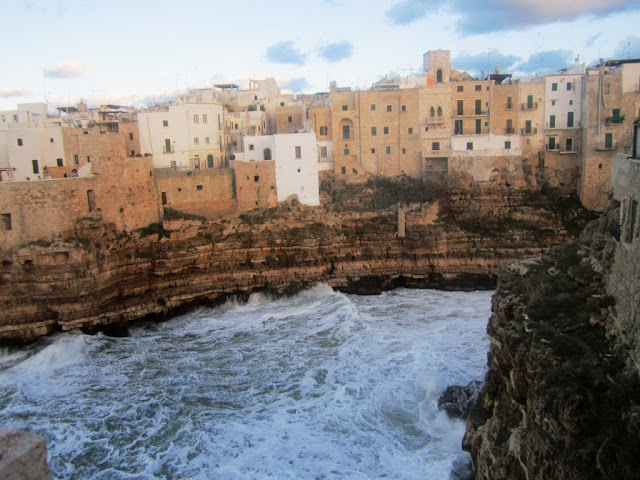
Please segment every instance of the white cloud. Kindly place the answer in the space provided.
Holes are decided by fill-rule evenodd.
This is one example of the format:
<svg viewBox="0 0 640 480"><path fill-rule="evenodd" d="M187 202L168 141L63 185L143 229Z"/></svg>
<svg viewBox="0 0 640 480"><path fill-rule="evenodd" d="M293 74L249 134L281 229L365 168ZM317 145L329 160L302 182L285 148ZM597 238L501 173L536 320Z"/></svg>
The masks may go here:
<svg viewBox="0 0 640 480"><path fill-rule="evenodd" d="M16 88L12 89L0 89L0 98L23 97L29 96L33 93L27 89L23 89Z"/></svg>
<svg viewBox="0 0 640 480"><path fill-rule="evenodd" d="M50 66L45 68L45 76L51 78L56 78L67 79L89 77L93 72L93 68L90 64L75 62L65 62Z"/></svg>

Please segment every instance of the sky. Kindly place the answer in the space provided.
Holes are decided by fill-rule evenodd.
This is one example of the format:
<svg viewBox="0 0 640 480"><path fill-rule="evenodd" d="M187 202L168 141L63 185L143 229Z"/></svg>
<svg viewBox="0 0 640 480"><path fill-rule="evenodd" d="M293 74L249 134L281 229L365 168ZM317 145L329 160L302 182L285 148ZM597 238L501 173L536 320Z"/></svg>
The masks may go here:
<svg viewBox="0 0 640 480"><path fill-rule="evenodd" d="M110 103L141 106L154 101L164 101L189 88L232 82L246 88L249 79L276 78L281 89L301 94L328 91L332 79L340 86L365 89L386 75L414 75L422 72L422 55L429 50L444 49L451 51L452 67L476 76L493 71L496 64L518 77L549 73L574 64L576 59L593 66L600 58L640 58L640 0L279 0L269 1L240 0L1 0L4 44L0 52L0 110L16 109L16 104L47 101L51 107L73 105L81 99L93 106Z"/></svg>

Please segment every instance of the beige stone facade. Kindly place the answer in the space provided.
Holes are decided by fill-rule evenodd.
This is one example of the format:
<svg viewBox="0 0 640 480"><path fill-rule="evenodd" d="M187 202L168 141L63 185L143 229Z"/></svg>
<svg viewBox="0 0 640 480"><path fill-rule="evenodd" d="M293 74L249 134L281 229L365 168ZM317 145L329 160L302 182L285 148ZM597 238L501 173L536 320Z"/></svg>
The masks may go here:
<svg viewBox="0 0 640 480"><path fill-rule="evenodd" d="M291 133L296 133L302 131L304 127L305 114L303 106L294 105L288 106L279 106L275 108L276 134Z"/></svg>
<svg viewBox="0 0 640 480"><path fill-rule="evenodd" d="M248 211L257 208L267 208L274 207L277 203L276 179L275 170L275 161L269 161L243 162L235 162L235 175L237 195L237 206L240 211Z"/></svg>
<svg viewBox="0 0 640 480"><path fill-rule="evenodd" d="M5 220L0 235L0 244L8 248L39 239L50 240L76 236L77 223L83 219L90 222L98 220L111 225L117 230L131 231L161 220L151 157L109 158L98 156L93 162L93 176L82 178L70 178L37 182L0 182L0 212Z"/></svg>
<svg viewBox="0 0 640 480"><path fill-rule="evenodd" d="M330 107L316 107L310 109L310 120L311 132L315 133L316 137L319 142L328 141L332 141L333 137L332 124L332 112Z"/></svg>

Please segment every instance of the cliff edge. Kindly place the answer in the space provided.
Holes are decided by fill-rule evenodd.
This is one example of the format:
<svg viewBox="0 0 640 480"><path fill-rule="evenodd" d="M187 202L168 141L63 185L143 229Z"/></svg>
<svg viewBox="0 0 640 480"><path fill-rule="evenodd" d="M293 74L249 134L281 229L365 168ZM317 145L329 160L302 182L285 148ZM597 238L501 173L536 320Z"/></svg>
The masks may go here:
<svg viewBox="0 0 640 480"><path fill-rule="evenodd" d="M478 401L467 416L467 432L462 446L471 453L476 479L609 479L640 478L640 400L638 323L638 293L640 289L640 257L638 243L626 244L620 240L619 207L612 204L610 210L599 219L590 223L575 243L553 249L551 254L534 261L519 262L502 269L487 331L491 342L485 383Z"/></svg>

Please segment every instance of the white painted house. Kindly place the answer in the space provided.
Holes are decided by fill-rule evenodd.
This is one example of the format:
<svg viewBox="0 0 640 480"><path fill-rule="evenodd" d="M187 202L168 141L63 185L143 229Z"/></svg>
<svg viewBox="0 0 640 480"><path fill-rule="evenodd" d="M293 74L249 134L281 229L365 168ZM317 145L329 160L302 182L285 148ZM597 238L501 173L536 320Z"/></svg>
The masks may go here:
<svg viewBox="0 0 640 480"><path fill-rule="evenodd" d="M219 103L188 103L180 105L171 105L160 110L145 111L138 113L138 123L141 152L153 154L155 168L193 169L218 168L224 165L224 127L223 106Z"/></svg>
<svg viewBox="0 0 640 480"><path fill-rule="evenodd" d="M277 197L278 202L284 201L293 194L297 195L300 202L307 205L319 205L318 152L315 133L299 133L295 134L280 134L265 136L247 136L243 137L244 152L235 154L236 161L250 162L267 161L275 160L275 170Z"/></svg>

